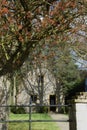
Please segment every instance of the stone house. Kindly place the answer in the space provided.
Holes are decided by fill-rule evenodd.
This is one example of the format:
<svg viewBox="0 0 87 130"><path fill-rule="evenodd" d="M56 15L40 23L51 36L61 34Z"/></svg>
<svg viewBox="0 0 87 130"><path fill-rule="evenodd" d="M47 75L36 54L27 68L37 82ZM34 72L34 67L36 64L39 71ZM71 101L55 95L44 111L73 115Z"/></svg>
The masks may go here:
<svg viewBox="0 0 87 130"><path fill-rule="evenodd" d="M17 91L15 85L14 88L14 92L11 98L13 98L14 102L13 100L14 104L21 105L28 105L30 101L31 98L32 103L35 104L39 104L43 103L41 104L52 105L56 105L56 97L55 90L56 92L55 80L51 73L45 69L41 72L41 74L37 71L38 72L28 73L27 74L24 78L22 78L21 82L18 86L18 87ZM55 107L49 107L49 110L51 111L55 111L58 109Z"/></svg>

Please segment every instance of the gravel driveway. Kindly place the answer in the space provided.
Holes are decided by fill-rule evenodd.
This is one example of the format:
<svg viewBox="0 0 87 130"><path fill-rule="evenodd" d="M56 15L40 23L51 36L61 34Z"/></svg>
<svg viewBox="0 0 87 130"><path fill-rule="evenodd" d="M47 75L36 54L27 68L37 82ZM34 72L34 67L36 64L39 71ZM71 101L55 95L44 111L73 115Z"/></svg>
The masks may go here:
<svg viewBox="0 0 87 130"><path fill-rule="evenodd" d="M67 115L61 114L52 113L49 115L53 118L51 119L58 120L62 120L63 121L64 120L65 121L69 119ZM56 122L58 125L60 129L61 130L69 130L69 122L63 122L59 121L61 122Z"/></svg>

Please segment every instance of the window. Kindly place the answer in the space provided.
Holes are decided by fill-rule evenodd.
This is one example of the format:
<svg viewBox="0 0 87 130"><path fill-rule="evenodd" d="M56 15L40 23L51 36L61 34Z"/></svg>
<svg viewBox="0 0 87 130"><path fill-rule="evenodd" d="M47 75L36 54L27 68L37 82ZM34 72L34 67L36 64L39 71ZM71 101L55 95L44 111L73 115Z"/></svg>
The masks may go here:
<svg viewBox="0 0 87 130"><path fill-rule="evenodd" d="M37 99L37 95L31 95L31 102L36 103Z"/></svg>

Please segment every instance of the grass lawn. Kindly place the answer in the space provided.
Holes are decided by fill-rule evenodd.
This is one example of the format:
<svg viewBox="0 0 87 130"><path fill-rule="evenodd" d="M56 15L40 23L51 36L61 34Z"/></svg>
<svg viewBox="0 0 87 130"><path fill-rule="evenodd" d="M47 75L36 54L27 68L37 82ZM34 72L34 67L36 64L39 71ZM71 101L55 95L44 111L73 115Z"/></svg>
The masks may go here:
<svg viewBox="0 0 87 130"><path fill-rule="evenodd" d="M60 130L56 124L56 122L33 122L31 123L31 127L32 129L30 130ZM25 122L20 122L22 123L10 123L8 124L9 128L8 130L29 130L29 122L23 123ZM29 115L27 114L10 114L10 120L28 120L29 119ZM51 120L52 118L47 114L32 114L32 118L30 119L35 120Z"/></svg>

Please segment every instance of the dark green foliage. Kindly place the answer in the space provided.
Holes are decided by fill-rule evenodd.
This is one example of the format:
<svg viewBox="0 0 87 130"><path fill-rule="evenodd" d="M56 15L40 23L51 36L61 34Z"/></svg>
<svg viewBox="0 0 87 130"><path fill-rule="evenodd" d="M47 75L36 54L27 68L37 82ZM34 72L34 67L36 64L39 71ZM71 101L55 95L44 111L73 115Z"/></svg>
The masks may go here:
<svg viewBox="0 0 87 130"><path fill-rule="evenodd" d="M11 112L15 114L16 114L16 107L11 107Z"/></svg>
<svg viewBox="0 0 87 130"><path fill-rule="evenodd" d="M22 107L11 107L11 112L15 114L25 114L26 112L24 108Z"/></svg>
<svg viewBox="0 0 87 130"><path fill-rule="evenodd" d="M82 79L81 81L75 84L72 88L68 89L66 97L65 98L67 103L67 100L69 100L73 98L73 96L74 96L79 92L84 92L85 90L85 79Z"/></svg>
<svg viewBox="0 0 87 130"><path fill-rule="evenodd" d="M85 83L85 80L83 80L79 82L69 89L68 88L67 95L65 97L65 104L69 104L69 101L74 98L76 94L80 92L84 92L85 90L85 85L84 87ZM66 107L65 109L65 113L68 113L69 111L69 107Z"/></svg>
<svg viewBox="0 0 87 130"><path fill-rule="evenodd" d="M41 113L48 113L48 107L44 106L38 106L36 112Z"/></svg>

